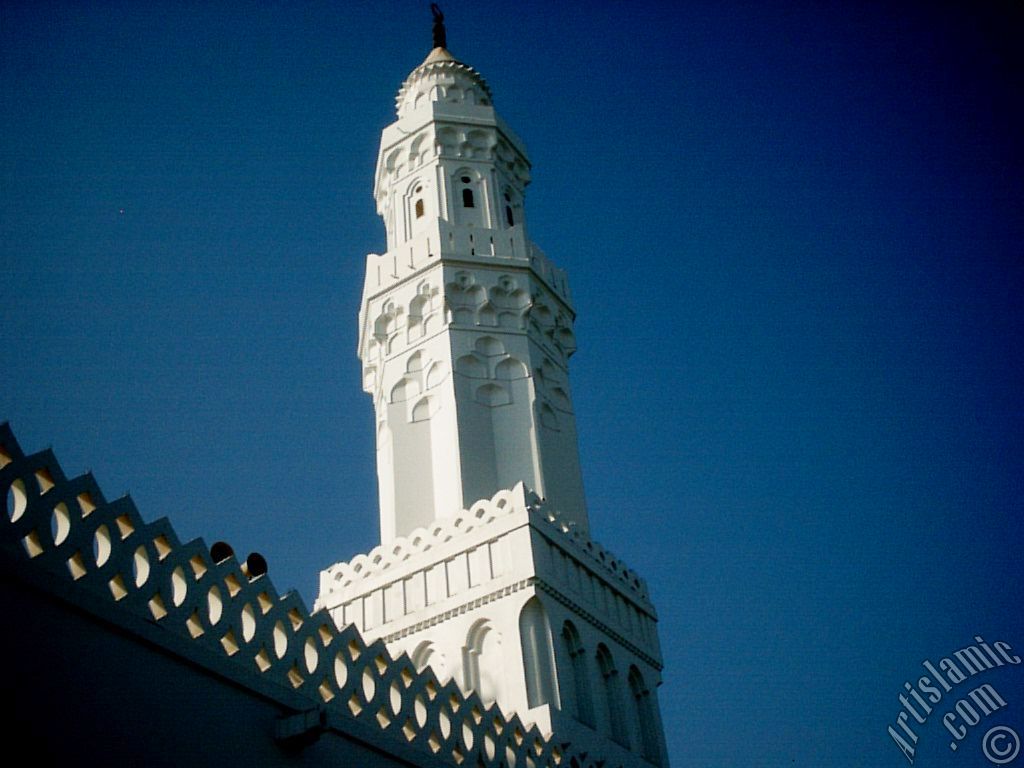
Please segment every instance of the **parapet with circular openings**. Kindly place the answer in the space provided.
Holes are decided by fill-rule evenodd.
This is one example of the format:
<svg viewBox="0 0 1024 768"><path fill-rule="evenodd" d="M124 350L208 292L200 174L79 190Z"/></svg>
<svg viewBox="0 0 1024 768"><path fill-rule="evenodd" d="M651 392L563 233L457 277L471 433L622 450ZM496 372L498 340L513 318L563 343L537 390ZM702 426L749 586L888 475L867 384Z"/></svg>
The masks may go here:
<svg viewBox="0 0 1024 768"><path fill-rule="evenodd" d="M564 521L560 515L520 482L513 488L499 491L492 498L480 500L454 516L433 522L430 526L415 529L406 536L378 546L366 553L355 556L352 560L335 564L326 569L327 579L322 582L322 594L343 591L359 582L382 573L408 559L516 512L529 511L532 518L567 545L583 560L589 563L612 581L641 600L649 602L650 598L646 582L607 549L577 529L573 523Z"/></svg>
<svg viewBox="0 0 1024 768"><path fill-rule="evenodd" d="M131 614L205 651L190 658L201 666L216 658L247 675L308 697L312 706L345 718L352 718L453 765L557 767L575 765L591 768L610 765L601 756L577 750L524 724L516 714L506 715L494 704L484 704L476 694L464 695L454 681L440 682L429 667L418 672L406 653L393 658L381 639L367 644L353 626L338 628L325 610L310 613L296 592L279 595L267 575L258 575L218 547L219 562L200 538L183 544L166 518L146 523L128 496L108 502L91 473L67 479L51 450L25 456L7 423L0 424L0 491L6 499L7 516L0 520L0 555L8 567L34 571L35 581L67 601L86 591L94 597L88 604L111 624ZM470 511L472 516L498 514L510 501L497 498ZM180 641L166 647L181 649ZM386 739L378 745L387 751Z"/></svg>

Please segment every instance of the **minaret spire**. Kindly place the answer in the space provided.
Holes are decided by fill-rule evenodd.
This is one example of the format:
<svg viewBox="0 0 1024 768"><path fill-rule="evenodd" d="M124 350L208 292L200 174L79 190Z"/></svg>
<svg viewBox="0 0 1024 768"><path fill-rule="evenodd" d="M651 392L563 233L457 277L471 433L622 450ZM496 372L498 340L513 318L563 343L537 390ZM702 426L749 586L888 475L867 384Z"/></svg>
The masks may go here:
<svg viewBox="0 0 1024 768"><path fill-rule="evenodd" d="M447 48L446 33L446 29L444 23L444 15L437 3L432 3L430 7L433 17L432 33L433 41L432 48Z"/></svg>

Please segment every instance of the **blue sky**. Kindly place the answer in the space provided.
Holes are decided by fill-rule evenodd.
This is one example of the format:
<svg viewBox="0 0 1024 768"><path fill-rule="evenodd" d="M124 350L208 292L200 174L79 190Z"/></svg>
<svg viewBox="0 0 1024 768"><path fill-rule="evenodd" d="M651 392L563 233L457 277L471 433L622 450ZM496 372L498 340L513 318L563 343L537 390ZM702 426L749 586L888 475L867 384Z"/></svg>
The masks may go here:
<svg viewBox="0 0 1024 768"><path fill-rule="evenodd" d="M659 694L673 766L907 765L885 731L901 709L897 696L925 658L938 659L982 636L1024 649L1021 573L1022 409L1022 56L1012 3L884 6L877 3L477 3L445 2L451 51L488 78L500 113L527 144L534 167L525 209L531 236L571 276L580 344L571 369L592 534L647 578L660 613L666 670ZM92 469L110 498L129 490L145 518L170 517L182 539L228 540L238 553L263 552L279 591L295 588L312 604L318 570L378 542L371 403L360 387L355 323L365 254L385 247L370 193L379 133L393 118L393 94L430 47L427 3L4 3L0 8L0 410L29 452L52 445L69 475ZM921 729L918 765L981 765L982 722L954 753L936 715ZM1024 667L986 673L1011 706L990 719L1024 729Z"/></svg>

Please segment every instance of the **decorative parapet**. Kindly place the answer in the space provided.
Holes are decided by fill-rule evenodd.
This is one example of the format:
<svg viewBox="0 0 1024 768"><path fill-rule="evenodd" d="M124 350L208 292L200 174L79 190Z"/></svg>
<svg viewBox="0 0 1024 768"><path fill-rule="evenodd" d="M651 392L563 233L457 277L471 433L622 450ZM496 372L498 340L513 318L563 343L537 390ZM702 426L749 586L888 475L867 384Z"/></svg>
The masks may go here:
<svg viewBox="0 0 1024 768"><path fill-rule="evenodd" d="M628 591L650 605L650 597L646 581L602 545L580 531L572 524L563 522L557 513L540 506L535 510L553 527L562 533L577 553L585 560L600 566L603 572Z"/></svg>
<svg viewBox="0 0 1024 768"><path fill-rule="evenodd" d="M386 545L379 545L367 553L356 555L350 562L340 562L327 568L323 573L322 592L328 587L332 589L343 589L355 583L377 575L421 552L425 552L439 545L517 511L522 511L541 502L538 497L520 482L512 489L500 491L491 498L478 501L468 510L463 510L455 516L436 521L428 528L417 528L406 537L399 537Z"/></svg>
<svg viewBox="0 0 1024 768"><path fill-rule="evenodd" d="M195 662L204 666L213 654L263 690L274 685L308 698L311 708L326 716L303 715L303 723L282 720L278 733L283 743L308 726L335 717L352 718L409 747L453 765L523 768L570 766L593 768L608 765L600 756L583 752L525 725L516 714L504 715L495 704L484 705L476 694L464 695L453 681L442 685L429 668L418 673L405 653L393 659L382 640L367 644L353 626L339 629L324 610L310 614L297 593L280 596L267 576L222 551L212 552L200 538L182 545L166 517L147 524L128 496L108 502L91 474L67 479L51 450L25 456L6 422L0 426L0 489L7 501L7 514L0 524L0 562L15 573L32 570L35 582L70 601L79 590L88 591L109 622L129 613L196 647Z"/></svg>
<svg viewBox="0 0 1024 768"><path fill-rule="evenodd" d="M646 582L610 552L581 532L571 523L563 522L558 513L548 508L536 494L520 482L514 488L500 491L490 499L483 499L452 517L436 521L428 528L417 528L408 535L354 557L351 561L338 563L329 567L321 574L321 596L337 591L344 593L360 582L380 575L412 557L518 512L529 512L533 520L540 522L546 531L624 591L638 599L653 613Z"/></svg>

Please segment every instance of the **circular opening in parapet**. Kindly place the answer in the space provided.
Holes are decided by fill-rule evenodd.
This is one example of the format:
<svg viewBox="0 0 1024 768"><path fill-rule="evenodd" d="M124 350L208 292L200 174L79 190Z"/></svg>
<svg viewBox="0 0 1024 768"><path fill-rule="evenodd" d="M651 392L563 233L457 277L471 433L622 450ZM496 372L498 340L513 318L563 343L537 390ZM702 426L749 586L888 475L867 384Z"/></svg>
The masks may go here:
<svg viewBox="0 0 1024 768"><path fill-rule="evenodd" d="M266 559L259 553L255 552L249 555L246 561L246 567L248 578L253 580L267 574L268 566Z"/></svg>
<svg viewBox="0 0 1024 768"><path fill-rule="evenodd" d="M210 553L211 557L215 563L220 563L234 556L233 548L225 542L219 541L213 544L210 549Z"/></svg>

